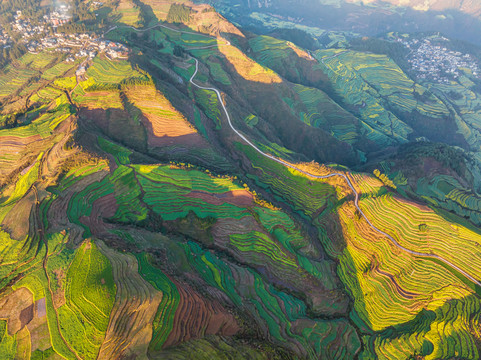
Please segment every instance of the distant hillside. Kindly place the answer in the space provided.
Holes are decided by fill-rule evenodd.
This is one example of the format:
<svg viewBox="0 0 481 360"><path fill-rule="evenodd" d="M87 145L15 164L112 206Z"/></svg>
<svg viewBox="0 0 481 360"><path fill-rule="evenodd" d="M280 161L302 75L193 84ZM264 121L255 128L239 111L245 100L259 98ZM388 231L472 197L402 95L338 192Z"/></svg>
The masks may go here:
<svg viewBox="0 0 481 360"><path fill-rule="evenodd" d="M388 3L396 6L405 7L410 7L415 10L424 11L433 11L456 10L478 17L481 16L481 3L477 0L468 0L464 1L454 0L362 0L346 0L346 2L355 3L364 3L364 5L369 4L380 5Z"/></svg>
<svg viewBox="0 0 481 360"><path fill-rule="evenodd" d="M257 31L272 30L279 27L288 28L301 28L309 30L312 34L318 36L319 31L345 31L371 36L393 31L410 32L437 31L453 37L481 45L481 40L477 34L481 34L481 2L474 0L459 1L455 0L283 0L266 0L262 1L240 0L217 0L215 4L216 9L224 15L229 20L246 28Z"/></svg>

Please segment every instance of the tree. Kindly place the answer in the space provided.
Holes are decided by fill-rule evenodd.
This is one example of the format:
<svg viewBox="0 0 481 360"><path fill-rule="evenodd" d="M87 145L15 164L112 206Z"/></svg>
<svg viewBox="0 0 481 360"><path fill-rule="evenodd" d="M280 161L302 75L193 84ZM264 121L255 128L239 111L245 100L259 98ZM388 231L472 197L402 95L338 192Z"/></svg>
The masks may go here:
<svg viewBox="0 0 481 360"><path fill-rule="evenodd" d="M190 15L192 11L193 10L189 7L182 4L172 4L169 10L167 17L167 21L173 23L187 23L189 20Z"/></svg>
<svg viewBox="0 0 481 360"><path fill-rule="evenodd" d="M178 45L175 45L173 50L173 54L176 56L180 57L184 57L185 55L185 50L182 46Z"/></svg>

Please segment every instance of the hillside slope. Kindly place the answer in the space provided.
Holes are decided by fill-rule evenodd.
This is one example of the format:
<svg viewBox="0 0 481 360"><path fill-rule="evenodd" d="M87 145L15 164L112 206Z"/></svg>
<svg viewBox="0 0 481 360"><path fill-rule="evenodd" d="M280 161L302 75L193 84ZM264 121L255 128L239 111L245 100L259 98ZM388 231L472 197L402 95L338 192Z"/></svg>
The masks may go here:
<svg viewBox="0 0 481 360"><path fill-rule="evenodd" d="M347 166L359 166L378 150L408 141L409 134L427 131L399 118L405 113L430 118L451 114L435 93L418 99L412 93L427 91L413 82L389 58L366 53L319 51L312 54L288 42L243 32L207 6L153 2L108 5L125 15L114 17L100 36L105 40L122 42L129 50L129 57L113 59L104 53L72 63L59 56L45 64L45 54L27 54L1 70L0 81L13 89L1 95L0 164L0 355L7 359L351 359L458 358L477 359L480 355L480 322L481 232L464 218L419 201L437 198L409 187L415 182L426 191L448 190L446 185L432 186L404 168L412 151L392 161L384 160L373 174L351 171ZM433 179L442 169L451 185L469 186L467 164L458 175L449 165L432 170ZM365 91L363 99L354 98L340 78ZM129 8L140 12L133 27ZM380 115L389 106L388 120ZM81 63L87 71L75 72ZM462 206L476 206L472 199Z"/></svg>
<svg viewBox="0 0 481 360"><path fill-rule="evenodd" d="M474 0L459 1L453 0L400 0L369 0L364 2L364 4L374 4L372 5L387 3L397 6L404 7L410 7L416 10L425 11L434 10L432 11L455 10L478 17L481 16L481 5L478 1ZM357 3L357 0L345 0L349 2Z"/></svg>

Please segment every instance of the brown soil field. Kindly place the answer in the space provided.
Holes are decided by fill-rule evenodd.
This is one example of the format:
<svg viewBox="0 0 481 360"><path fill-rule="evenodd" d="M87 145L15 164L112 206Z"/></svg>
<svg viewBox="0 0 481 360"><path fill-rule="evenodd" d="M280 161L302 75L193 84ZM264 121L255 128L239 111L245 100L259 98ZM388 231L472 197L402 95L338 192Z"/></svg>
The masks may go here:
<svg viewBox="0 0 481 360"><path fill-rule="evenodd" d="M245 190L235 190L219 194L202 192L200 191L192 191L191 193L184 195L187 197L197 198L201 199L210 204L217 205L221 205L225 203L230 203L230 204L242 207L246 207L250 206L254 204L254 199L251 193Z"/></svg>
<svg viewBox="0 0 481 360"><path fill-rule="evenodd" d="M216 300L207 300L202 297L187 284L181 284L171 279L177 287L180 297L180 301L174 317L173 328L162 347L167 348L188 340L214 334L226 336L234 336L240 329L234 316L230 313Z"/></svg>
<svg viewBox="0 0 481 360"><path fill-rule="evenodd" d="M108 247L101 241L97 241L100 250L110 261L113 268L114 280L117 287L117 291L114 306L111 313L110 320L106 335L98 356L99 359L147 359L148 346L152 336L152 323L158 307L162 298L162 293L155 289L138 274L138 264L136 258L130 255L120 253Z"/></svg>
<svg viewBox="0 0 481 360"><path fill-rule="evenodd" d="M186 120L185 116L172 106L168 99L159 92L153 86L135 86L127 89L125 92L131 102L140 109L145 117L143 121L148 133L148 141L150 146L166 146L178 144L187 145L191 147L207 147L205 140L199 135L194 127Z"/></svg>
<svg viewBox="0 0 481 360"><path fill-rule="evenodd" d="M12 336L22 329L33 320L34 314L33 294L26 288L19 288L0 299L0 318L7 320L7 327L9 335Z"/></svg>

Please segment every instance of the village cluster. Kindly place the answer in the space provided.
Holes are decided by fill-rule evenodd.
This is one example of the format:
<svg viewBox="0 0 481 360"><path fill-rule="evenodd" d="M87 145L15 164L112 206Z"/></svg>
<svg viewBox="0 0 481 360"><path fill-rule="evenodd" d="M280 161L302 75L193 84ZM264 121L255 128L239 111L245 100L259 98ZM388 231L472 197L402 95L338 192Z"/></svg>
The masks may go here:
<svg viewBox="0 0 481 360"><path fill-rule="evenodd" d="M17 11L13 26L13 30L21 34L21 40L26 46L28 51L32 53L38 53L45 50L52 51L61 52L69 54L65 61L73 61L77 58L87 56L91 58L95 57L98 53L103 52L111 59L118 58L126 58L128 55L128 48L121 44L107 40L96 38L98 37L85 33L68 34L61 32L56 32L55 29L62 25L66 24L71 18L68 5L61 5L49 14L43 16L41 23L33 24L27 17L23 16L21 11ZM9 47L14 42L4 29L0 28L0 47Z"/></svg>
<svg viewBox="0 0 481 360"><path fill-rule="evenodd" d="M35 53L45 50L49 50L68 53L70 55L66 58L66 62L73 61L77 58L87 56L91 58L95 57L98 53L103 52L111 59L128 57L128 48L122 44L103 39L95 38L88 34L70 34L56 33L55 35L49 36L38 41L31 41L27 47L30 52Z"/></svg>
<svg viewBox="0 0 481 360"><path fill-rule="evenodd" d="M473 56L469 54L464 54L458 51L452 51L442 44L450 40L440 37L435 39L411 39L409 40L401 38L397 40L412 51L408 54L408 60L412 67L418 74L418 78L434 81L440 83L449 83L452 79L456 79L463 74L463 70L467 69L471 72L473 76L481 78L481 69Z"/></svg>

